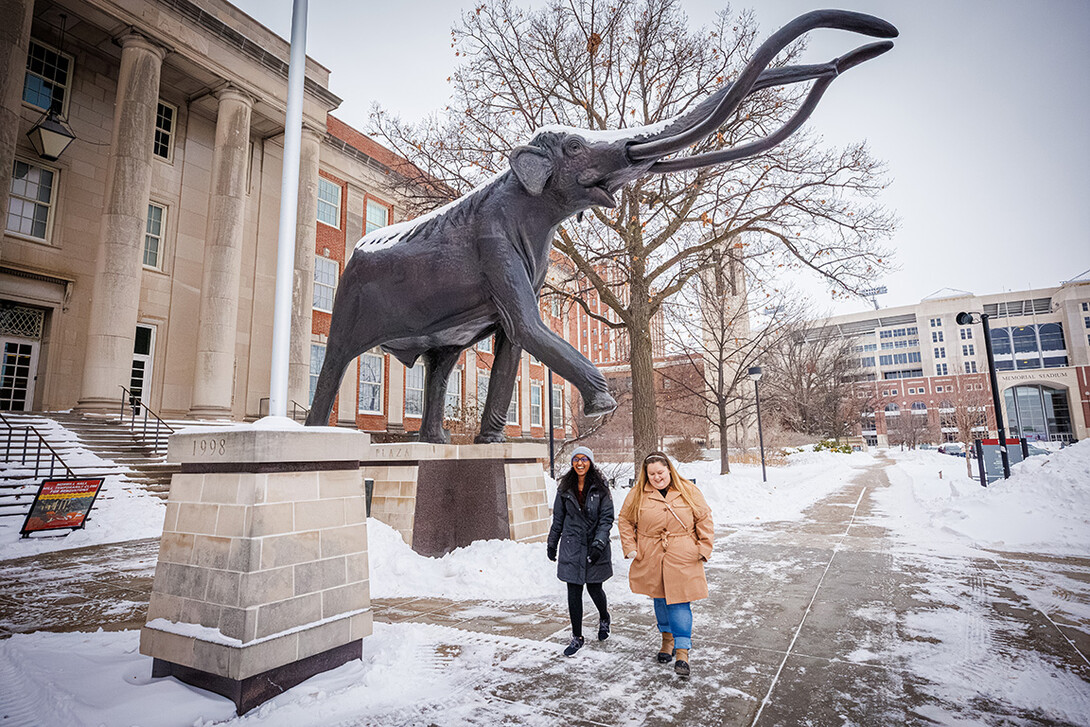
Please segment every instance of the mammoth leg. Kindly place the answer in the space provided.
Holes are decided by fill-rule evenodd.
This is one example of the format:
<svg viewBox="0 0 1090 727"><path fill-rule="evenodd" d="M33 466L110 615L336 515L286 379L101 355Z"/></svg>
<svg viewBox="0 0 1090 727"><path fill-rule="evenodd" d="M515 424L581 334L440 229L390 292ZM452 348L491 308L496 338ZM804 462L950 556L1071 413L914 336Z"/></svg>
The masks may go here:
<svg viewBox="0 0 1090 727"><path fill-rule="evenodd" d="M348 366L355 358L379 343L379 340L365 341L363 346L343 344L337 342L330 336L325 359L319 375L311 405L305 424L307 426L324 426L328 425L334 402L336 399L341 381Z"/></svg>
<svg viewBox="0 0 1090 727"><path fill-rule="evenodd" d="M445 444L450 442L450 434L442 427L445 411L446 389L450 375L461 353L461 347L443 347L430 350L424 354L425 368L425 388L423 414L420 432L420 442Z"/></svg>
<svg viewBox="0 0 1090 727"><path fill-rule="evenodd" d="M495 357L491 371L486 399L481 416L481 431L475 438L475 443L486 443L503 442L505 438L503 430L507 422L507 415L516 381L522 350L519 346L515 345L501 328L495 335Z"/></svg>
<svg viewBox="0 0 1090 727"><path fill-rule="evenodd" d="M496 251L491 264L485 268L486 281L490 287L491 298L501 317L501 326L513 341L541 361L558 375L576 386L584 399L584 413L588 416L599 416L613 411L618 404L610 394L606 380L593 364L566 341L546 326L540 318L537 296L528 279L525 267L506 241L500 240L494 244Z"/></svg>

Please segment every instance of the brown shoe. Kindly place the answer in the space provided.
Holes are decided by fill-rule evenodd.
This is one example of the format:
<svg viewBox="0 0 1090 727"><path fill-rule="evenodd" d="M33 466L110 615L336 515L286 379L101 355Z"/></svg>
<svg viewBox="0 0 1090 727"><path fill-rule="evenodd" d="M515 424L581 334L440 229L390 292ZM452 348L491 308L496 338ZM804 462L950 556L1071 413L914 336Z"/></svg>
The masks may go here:
<svg viewBox="0 0 1090 727"><path fill-rule="evenodd" d="M662 644L659 652L656 657L659 663L668 663L672 660L675 651L674 646L674 637L671 633L662 632Z"/></svg>
<svg viewBox="0 0 1090 727"><path fill-rule="evenodd" d="M688 661L689 657L689 649L676 649L676 660L674 666L675 672L680 676L688 677L690 674L690 669Z"/></svg>

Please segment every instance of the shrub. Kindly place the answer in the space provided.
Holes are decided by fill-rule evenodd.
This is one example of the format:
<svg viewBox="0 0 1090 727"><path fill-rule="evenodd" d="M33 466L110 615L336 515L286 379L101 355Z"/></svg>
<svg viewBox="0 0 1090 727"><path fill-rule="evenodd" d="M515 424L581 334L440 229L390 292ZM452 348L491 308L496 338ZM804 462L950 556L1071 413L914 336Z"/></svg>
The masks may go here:
<svg viewBox="0 0 1090 727"><path fill-rule="evenodd" d="M666 450L669 455L679 462L687 463L697 461L703 458L703 448L697 441L690 437L686 437L678 440L670 444Z"/></svg>
<svg viewBox="0 0 1090 727"><path fill-rule="evenodd" d="M851 446L847 444L842 444L832 439L825 439L818 442L814 447L814 451L828 451L849 454L853 453L852 452Z"/></svg>

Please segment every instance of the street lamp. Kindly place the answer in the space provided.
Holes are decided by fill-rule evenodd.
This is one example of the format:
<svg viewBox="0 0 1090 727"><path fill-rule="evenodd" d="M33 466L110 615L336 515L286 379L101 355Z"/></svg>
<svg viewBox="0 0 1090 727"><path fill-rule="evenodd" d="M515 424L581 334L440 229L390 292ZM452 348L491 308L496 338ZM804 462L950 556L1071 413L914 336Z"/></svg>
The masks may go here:
<svg viewBox="0 0 1090 727"><path fill-rule="evenodd" d="M990 385L992 390L993 406L996 419L1001 459L1005 479L1010 477L1010 468L1006 439L1006 429L1004 423L995 368L988 313L960 312L956 317L957 325L968 325L979 322L982 324L989 375Z"/></svg>
<svg viewBox="0 0 1090 727"><path fill-rule="evenodd" d="M748 369L748 377L754 382L755 388L755 402L757 417L758 428L762 468L762 481L767 482L764 447L759 402L759 391L758 382L763 374L761 366L753 366Z"/></svg>

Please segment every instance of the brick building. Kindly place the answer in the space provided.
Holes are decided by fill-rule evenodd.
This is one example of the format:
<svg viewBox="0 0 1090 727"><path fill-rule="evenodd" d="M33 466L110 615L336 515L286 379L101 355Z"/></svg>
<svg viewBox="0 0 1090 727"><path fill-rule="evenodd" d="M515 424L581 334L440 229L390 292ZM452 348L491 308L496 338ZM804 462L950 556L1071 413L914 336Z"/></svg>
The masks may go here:
<svg viewBox="0 0 1090 727"><path fill-rule="evenodd" d="M851 337L861 377L856 386L868 391L875 404L872 412L864 412L862 434L871 444L888 445L891 431L906 428L900 418L917 417L926 422L930 441L952 441L957 436L956 416L966 409L979 413L974 431L995 433L996 427L981 324L959 325L955 317L962 311L988 313L1004 419L1010 436L1024 436L1032 440L1068 442L1087 437L1090 423L1090 270L1055 287L977 296L964 291L945 289L932 294L918 304L832 317L814 323L813 333Z"/></svg>

